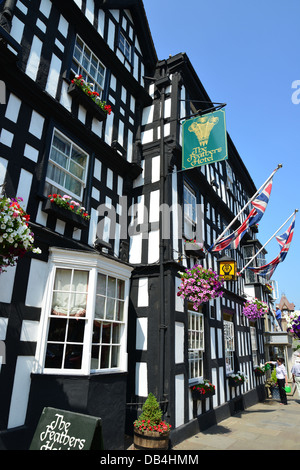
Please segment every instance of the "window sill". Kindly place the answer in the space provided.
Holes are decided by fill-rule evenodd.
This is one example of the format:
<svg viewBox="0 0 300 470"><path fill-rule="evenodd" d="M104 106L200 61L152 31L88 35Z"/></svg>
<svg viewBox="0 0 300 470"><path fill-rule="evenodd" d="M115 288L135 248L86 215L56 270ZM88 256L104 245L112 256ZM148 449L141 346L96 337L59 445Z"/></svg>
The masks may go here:
<svg viewBox="0 0 300 470"><path fill-rule="evenodd" d="M205 253L200 249L196 243L185 243L185 252L187 256L189 256L196 257L200 259L204 259L205 257Z"/></svg>
<svg viewBox="0 0 300 470"><path fill-rule="evenodd" d="M48 199L44 201L42 209L44 212L50 215L54 215L61 220L74 226L81 229L88 227L89 221L84 219L79 215L69 210L63 208L54 203L53 203Z"/></svg>
<svg viewBox="0 0 300 470"><path fill-rule="evenodd" d="M107 115L107 113L99 106L87 95L74 83L71 83L68 88L68 94L75 100L84 107L97 119L102 122L106 121Z"/></svg>

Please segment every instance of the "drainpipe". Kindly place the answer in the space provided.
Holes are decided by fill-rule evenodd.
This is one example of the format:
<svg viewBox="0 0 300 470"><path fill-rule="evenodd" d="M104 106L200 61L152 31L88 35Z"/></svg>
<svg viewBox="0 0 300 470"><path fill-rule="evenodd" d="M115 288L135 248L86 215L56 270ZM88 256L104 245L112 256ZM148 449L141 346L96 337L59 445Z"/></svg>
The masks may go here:
<svg viewBox="0 0 300 470"><path fill-rule="evenodd" d="M165 386L165 333L167 328L166 324L165 305L165 295L164 272L164 267L165 245L163 237L163 226L164 222L163 217L163 211L160 211L160 257L160 315L159 338L160 355L159 374L159 387L160 399L164 402L166 401ZM166 75L156 81L156 86L160 93L160 107L161 105L160 128L161 132L160 139L160 206L162 208L165 201L165 161L164 128L165 93L167 87L170 83L170 78Z"/></svg>

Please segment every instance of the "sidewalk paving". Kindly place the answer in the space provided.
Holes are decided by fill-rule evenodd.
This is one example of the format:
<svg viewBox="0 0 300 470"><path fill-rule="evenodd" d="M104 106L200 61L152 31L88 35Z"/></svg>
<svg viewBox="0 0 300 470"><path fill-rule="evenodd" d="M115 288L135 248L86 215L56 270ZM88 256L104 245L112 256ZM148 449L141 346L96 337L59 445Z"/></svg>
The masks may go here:
<svg viewBox="0 0 300 470"><path fill-rule="evenodd" d="M263 450L300 450L300 400L296 391L294 397L288 396L288 405L282 405L276 400L268 399L242 411L231 417L226 419L202 432L200 432L184 441L174 446L171 450Z"/></svg>

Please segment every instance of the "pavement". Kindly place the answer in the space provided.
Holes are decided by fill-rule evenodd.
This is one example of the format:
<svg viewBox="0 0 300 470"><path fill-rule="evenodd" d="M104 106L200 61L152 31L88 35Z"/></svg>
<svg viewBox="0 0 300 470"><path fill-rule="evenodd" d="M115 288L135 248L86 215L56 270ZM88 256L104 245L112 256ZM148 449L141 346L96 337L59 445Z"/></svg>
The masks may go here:
<svg viewBox="0 0 300 470"><path fill-rule="evenodd" d="M300 399L296 390L293 396L288 396L288 405L283 405L277 400L269 398L236 414L172 447L172 450L184 451L201 450L248 450L300 450ZM272 463L277 466L275 459Z"/></svg>

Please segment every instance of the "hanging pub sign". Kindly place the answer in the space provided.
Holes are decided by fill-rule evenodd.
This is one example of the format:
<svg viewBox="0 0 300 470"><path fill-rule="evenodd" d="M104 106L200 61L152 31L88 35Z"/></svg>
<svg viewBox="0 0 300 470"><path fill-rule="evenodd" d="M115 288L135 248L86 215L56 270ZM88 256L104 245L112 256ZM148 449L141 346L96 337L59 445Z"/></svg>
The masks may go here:
<svg viewBox="0 0 300 470"><path fill-rule="evenodd" d="M224 110L219 110L191 119L187 120L182 123L182 169L188 169L217 162L228 158L226 124Z"/></svg>

